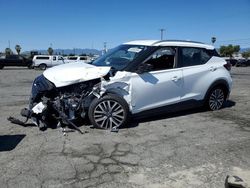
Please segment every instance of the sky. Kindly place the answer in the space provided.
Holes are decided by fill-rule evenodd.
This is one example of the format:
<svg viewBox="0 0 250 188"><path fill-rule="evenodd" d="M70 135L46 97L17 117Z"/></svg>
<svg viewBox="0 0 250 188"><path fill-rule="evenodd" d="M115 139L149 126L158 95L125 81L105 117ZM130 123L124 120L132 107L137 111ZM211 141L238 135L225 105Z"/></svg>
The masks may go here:
<svg viewBox="0 0 250 188"><path fill-rule="evenodd" d="M133 40L142 39L160 39L160 28L167 29L164 33L164 39L193 40L207 43L211 43L211 37L214 36L218 39L215 44L216 48L224 44L240 44L242 48L246 47L250 47L250 0L0 0L0 51L4 51L4 49L10 45L13 50L16 44L20 44L23 51L35 49L46 49L50 46L55 49L60 48L68 49L77 48L88 48L103 49L103 42L107 42L107 47L112 48L122 43Z"/></svg>

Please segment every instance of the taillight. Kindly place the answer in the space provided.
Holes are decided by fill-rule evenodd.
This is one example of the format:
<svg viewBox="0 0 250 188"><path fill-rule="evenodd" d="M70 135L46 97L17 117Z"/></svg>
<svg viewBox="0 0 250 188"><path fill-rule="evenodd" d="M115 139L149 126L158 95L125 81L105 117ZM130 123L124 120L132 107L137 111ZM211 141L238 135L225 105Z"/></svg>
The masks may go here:
<svg viewBox="0 0 250 188"><path fill-rule="evenodd" d="M229 72L231 69L231 65L232 67L231 63L227 62L228 63L224 64L224 66Z"/></svg>

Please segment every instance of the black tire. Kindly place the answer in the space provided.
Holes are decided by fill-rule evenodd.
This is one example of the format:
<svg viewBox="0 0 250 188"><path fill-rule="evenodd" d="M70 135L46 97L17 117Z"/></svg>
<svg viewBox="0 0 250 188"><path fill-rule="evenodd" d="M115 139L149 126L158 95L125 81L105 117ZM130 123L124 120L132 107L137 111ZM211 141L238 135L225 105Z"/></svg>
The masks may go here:
<svg viewBox="0 0 250 188"><path fill-rule="evenodd" d="M4 67L5 66L0 66L0 69L3 69Z"/></svg>
<svg viewBox="0 0 250 188"><path fill-rule="evenodd" d="M213 111L218 110L222 108L225 101L226 96L225 93L224 89L221 87L214 87L209 93L207 98L206 105L207 106L209 110Z"/></svg>
<svg viewBox="0 0 250 188"><path fill-rule="evenodd" d="M92 125L93 125L97 128L104 129L109 129L122 127L128 123L130 118L129 108L127 102L122 98L114 94L109 94L104 96L99 99L95 98L90 105L88 112L89 119Z"/></svg>
<svg viewBox="0 0 250 188"><path fill-rule="evenodd" d="M46 64L40 64L39 67L40 70L46 70L47 66Z"/></svg>

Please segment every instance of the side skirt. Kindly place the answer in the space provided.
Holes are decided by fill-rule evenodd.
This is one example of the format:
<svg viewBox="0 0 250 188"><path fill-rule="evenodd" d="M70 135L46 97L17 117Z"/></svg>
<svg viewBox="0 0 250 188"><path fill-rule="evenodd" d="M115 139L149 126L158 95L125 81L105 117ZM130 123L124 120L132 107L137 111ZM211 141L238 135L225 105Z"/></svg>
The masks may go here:
<svg viewBox="0 0 250 188"><path fill-rule="evenodd" d="M132 114L132 117L136 119L138 118L149 117L157 116L170 113L187 110L187 109L198 108L204 106L205 101L203 100L198 100L200 101L194 100L189 100L187 101L182 102L175 104L169 105L162 107L157 108L149 110L148 110L134 114Z"/></svg>

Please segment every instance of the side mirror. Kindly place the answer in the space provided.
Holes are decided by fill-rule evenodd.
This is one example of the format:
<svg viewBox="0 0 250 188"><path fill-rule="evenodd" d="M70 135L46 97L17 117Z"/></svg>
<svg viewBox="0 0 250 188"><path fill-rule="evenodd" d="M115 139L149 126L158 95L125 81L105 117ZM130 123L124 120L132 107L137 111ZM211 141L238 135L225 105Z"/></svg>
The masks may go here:
<svg viewBox="0 0 250 188"><path fill-rule="evenodd" d="M149 71L153 70L153 65L144 63L142 64L140 64L136 72L138 74L142 74L146 72L151 72Z"/></svg>

